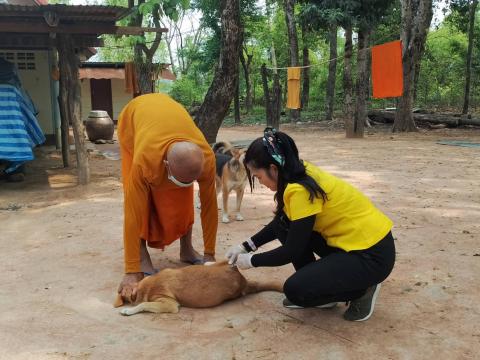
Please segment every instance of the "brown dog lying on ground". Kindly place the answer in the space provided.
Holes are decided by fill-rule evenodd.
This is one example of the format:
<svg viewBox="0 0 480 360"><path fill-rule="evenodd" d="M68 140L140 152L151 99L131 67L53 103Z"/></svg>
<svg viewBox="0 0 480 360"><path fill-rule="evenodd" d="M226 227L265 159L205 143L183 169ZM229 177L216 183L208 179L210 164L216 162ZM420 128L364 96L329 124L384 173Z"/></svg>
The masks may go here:
<svg viewBox="0 0 480 360"><path fill-rule="evenodd" d="M121 309L120 314L125 315L133 315L141 312L166 313L178 313L180 306L195 308L205 308L219 305L228 300L235 299L245 295L265 291L272 291L283 292L283 284L276 281L262 283L249 281L238 271L237 267L230 266L224 261L210 265L194 265L176 269L165 269L154 275L147 277L140 281L133 307ZM119 293L113 306L118 307L125 304Z"/></svg>

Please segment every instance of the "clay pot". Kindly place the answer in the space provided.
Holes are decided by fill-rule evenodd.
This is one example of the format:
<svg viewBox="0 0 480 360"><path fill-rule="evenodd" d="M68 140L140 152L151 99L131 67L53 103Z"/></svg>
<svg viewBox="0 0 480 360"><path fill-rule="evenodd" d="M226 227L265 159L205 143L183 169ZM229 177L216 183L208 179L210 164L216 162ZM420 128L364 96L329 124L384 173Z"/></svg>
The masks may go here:
<svg viewBox="0 0 480 360"><path fill-rule="evenodd" d="M100 139L105 140L112 140L114 132L114 124L112 120L106 111L92 110L89 114L89 116L86 122L86 130L89 140L93 142Z"/></svg>

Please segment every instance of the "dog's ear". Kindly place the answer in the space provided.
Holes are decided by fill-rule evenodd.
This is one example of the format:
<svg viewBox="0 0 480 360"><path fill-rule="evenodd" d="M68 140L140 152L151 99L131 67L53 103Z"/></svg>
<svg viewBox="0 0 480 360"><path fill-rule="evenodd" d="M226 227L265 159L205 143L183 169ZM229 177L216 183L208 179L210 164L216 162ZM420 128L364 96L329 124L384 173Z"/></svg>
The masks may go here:
<svg viewBox="0 0 480 360"><path fill-rule="evenodd" d="M115 301L113 305L116 308L124 305L124 302L120 294L117 294Z"/></svg>

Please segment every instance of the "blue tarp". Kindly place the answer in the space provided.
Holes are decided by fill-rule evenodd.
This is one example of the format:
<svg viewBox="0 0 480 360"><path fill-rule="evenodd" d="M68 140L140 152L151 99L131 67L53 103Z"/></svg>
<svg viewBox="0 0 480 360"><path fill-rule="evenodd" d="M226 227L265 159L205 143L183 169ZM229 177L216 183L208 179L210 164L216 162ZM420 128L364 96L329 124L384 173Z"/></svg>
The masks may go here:
<svg viewBox="0 0 480 360"><path fill-rule="evenodd" d="M30 105L17 88L8 84L0 84L0 160L8 161L8 166L5 172L10 173L14 171L25 162L34 159L32 148L45 142L45 138L34 114L31 109Z"/></svg>

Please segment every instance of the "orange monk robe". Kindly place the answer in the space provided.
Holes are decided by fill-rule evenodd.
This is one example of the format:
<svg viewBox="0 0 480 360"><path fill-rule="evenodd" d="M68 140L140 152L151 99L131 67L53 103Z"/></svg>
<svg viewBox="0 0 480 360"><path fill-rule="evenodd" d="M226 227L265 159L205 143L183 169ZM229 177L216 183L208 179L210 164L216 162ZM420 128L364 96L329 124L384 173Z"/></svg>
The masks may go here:
<svg viewBox="0 0 480 360"><path fill-rule="evenodd" d="M193 201L193 187L178 187L167 178L167 172L164 162L170 145L179 141L189 141L198 145L203 151L205 161L203 171L198 180L200 191L202 229L205 253L214 255L218 221L215 182L215 158L214 153L201 132L196 126L187 111L179 104L165 94L148 94L136 98L129 102L119 115L118 134L122 157L122 173L124 189L124 237L125 273L140 272L140 240L145 239L150 247L162 248L187 233L193 223L194 218Z"/></svg>
<svg viewBox="0 0 480 360"><path fill-rule="evenodd" d="M403 79L402 56L402 42L399 40L371 47L372 64L372 79L373 97L378 98L397 97L402 96L403 90Z"/></svg>

